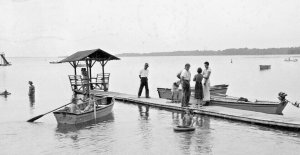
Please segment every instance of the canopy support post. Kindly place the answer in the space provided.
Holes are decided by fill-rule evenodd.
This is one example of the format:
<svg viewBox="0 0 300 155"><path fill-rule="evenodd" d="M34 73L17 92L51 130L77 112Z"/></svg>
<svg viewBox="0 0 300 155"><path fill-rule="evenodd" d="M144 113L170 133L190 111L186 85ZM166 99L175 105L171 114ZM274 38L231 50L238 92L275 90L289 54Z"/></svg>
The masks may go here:
<svg viewBox="0 0 300 155"><path fill-rule="evenodd" d="M88 74L87 87L87 95L86 93L87 97L89 97L90 91L90 72L89 61L87 58L85 62L86 62L86 67Z"/></svg>
<svg viewBox="0 0 300 155"><path fill-rule="evenodd" d="M100 63L102 67L102 72L103 78L102 76L103 80L104 91L108 91L107 90L105 82L105 77L104 73L105 73L104 67L106 63L103 61L105 60L101 61L100 62Z"/></svg>

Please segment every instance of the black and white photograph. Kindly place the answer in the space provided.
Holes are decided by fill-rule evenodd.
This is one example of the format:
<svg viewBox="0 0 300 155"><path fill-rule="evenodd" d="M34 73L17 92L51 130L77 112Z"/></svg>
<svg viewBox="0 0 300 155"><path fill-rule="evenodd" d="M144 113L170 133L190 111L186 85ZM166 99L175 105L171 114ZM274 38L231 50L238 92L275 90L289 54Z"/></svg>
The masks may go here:
<svg viewBox="0 0 300 155"><path fill-rule="evenodd" d="M300 69L300 0L294 0L71 0L0 0L0 155L55 155L59 154L98 155L247 155L298 155L300 151Z"/></svg>

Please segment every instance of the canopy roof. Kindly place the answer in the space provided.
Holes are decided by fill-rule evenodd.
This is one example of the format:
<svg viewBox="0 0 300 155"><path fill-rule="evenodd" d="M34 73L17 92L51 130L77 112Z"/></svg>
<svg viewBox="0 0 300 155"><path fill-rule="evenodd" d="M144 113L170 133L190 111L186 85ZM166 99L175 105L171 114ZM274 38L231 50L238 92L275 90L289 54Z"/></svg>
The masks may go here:
<svg viewBox="0 0 300 155"><path fill-rule="evenodd" d="M61 62L59 63L68 62L81 61L90 60L103 61L116 60L120 60L119 58L104 51L100 49L95 49L91 50L81 51L75 53L68 57L58 62Z"/></svg>

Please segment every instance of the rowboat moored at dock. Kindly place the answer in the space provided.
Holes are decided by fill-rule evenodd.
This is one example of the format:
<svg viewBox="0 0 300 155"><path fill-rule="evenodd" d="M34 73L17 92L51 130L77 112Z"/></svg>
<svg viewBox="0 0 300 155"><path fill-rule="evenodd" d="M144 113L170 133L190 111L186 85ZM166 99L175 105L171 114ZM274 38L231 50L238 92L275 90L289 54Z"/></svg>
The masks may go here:
<svg viewBox="0 0 300 155"><path fill-rule="evenodd" d="M270 114L277 114L282 115L282 112L286 106L288 102L287 100L283 99L278 102L270 101L261 101L257 100L253 101L248 101L248 99L244 98L240 98L230 97L226 95L224 96L211 96L210 104L208 105L213 106L220 106L229 108L245 110L259 112ZM195 102L197 101L192 99L191 102Z"/></svg>
<svg viewBox="0 0 300 155"><path fill-rule="evenodd" d="M229 86L225 84L221 84L219 85L215 85L210 88L210 93L213 94L217 94L215 95L219 94L226 95L228 87ZM159 98L168 99L172 100L172 90L169 88L157 88L158 94L159 94ZM176 93L174 100L181 100L182 96L182 91L183 90L179 89L178 96ZM191 93L193 94L195 90L194 91L194 87L191 87Z"/></svg>
<svg viewBox="0 0 300 155"><path fill-rule="evenodd" d="M94 119L100 118L107 115L111 113L113 108L114 102L114 98L112 97L103 97L101 98L96 100L96 114L94 110L89 111L80 113L72 113L68 112L67 108L61 109L54 112L53 113L56 119L59 124L78 124L82 123L87 122ZM85 102L78 104L78 106L82 111L88 104L88 102Z"/></svg>

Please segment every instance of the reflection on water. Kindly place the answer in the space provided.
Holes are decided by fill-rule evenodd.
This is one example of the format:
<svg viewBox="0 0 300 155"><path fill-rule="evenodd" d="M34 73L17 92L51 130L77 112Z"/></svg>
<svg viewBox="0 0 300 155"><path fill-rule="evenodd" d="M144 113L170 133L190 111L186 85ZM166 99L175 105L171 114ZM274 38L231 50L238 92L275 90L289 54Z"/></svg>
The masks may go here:
<svg viewBox="0 0 300 155"><path fill-rule="evenodd" d="M141 118L147 120L149 116L149 106L148 105L142 106L143 105L138 105L139 113L141 117ZM146 110L143 110L143 106L144 108Z"/></svg>
<svg viewBox="0 0 300 155"><path fill-rule="evenodd" d="M30 111L32 114L35 107L35 95L30 95L29 97Z"/></svg>
<svg viewBox="0 0 300 155"><path fill-rule="evenodd" d="M179 135L179 142L180 148L183 152L185 154L192 154L196 152L199 153L211 154L213 146L210 142L214 139L211 137L210 126L210 118L206 116L200 115L194 115L193 118L194 122L194 126L196 129L195 131L185 132L173 132ZM185 113L183 112L179 112L173 111L171 116L173 121L172 120L173 126L181 125L183 117Z"/></svg>

